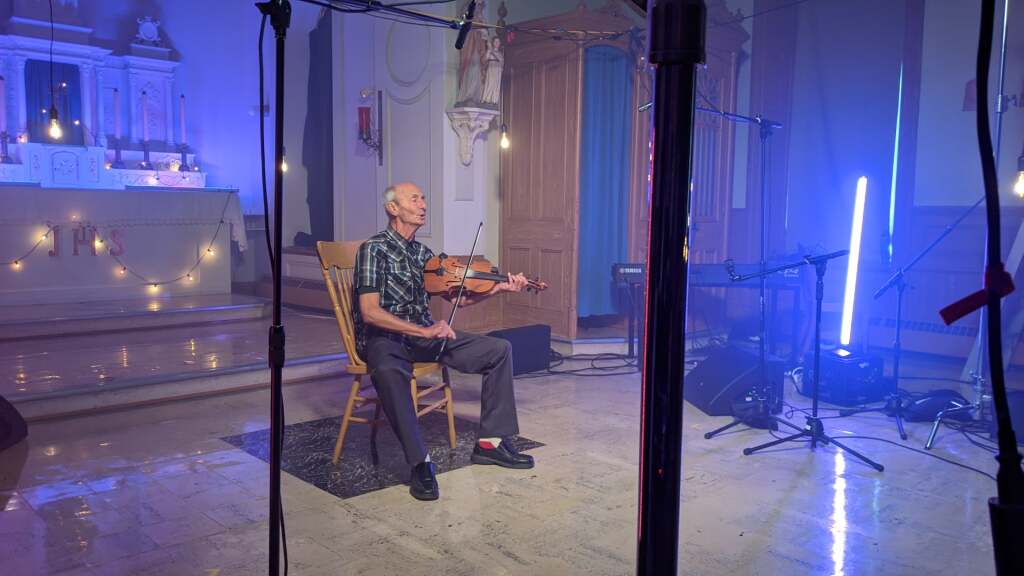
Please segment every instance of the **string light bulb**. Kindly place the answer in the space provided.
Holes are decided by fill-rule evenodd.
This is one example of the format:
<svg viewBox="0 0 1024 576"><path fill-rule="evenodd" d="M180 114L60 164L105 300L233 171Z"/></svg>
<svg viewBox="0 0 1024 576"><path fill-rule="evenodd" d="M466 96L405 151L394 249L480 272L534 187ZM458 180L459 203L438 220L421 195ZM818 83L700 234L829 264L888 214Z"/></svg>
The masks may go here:
<svg viewBox="0 0 1024 576"><path fill-rule="evenodd" d="M126 275L127 271L127 268L124 266L122 266L119 271L118 270L119 275L123 276Z"/></svg>
<svg viewBox="0 0 1024 576"><path fill-rule="evenodd" d="M1019 198L1024 198L1024 152L1017 159L1018 169L1018 173L1017 178L1013 186L1013 191Z"/></svg>
<svg viewBox="0 0 1024 576"><path fill-rule="evenodd" d="M507 134L507 125L502 123L501 130L500 147L503 149L508 149L510 146L510 141Z"/></svg>
<svg viewBox="0 0 1024 576"><path fill-rule="evenodd" d="M212 256L211 257L215 255L215 252L212 247L208 247L206 251L208 256Z"/></svg>
<svg viewBox="0 0 1024 576"><path fill-rule="evenodd" d="M16 270L20 269L21 267L21 265L20 260L14 260L12 263L12 267Z"/></svg>
<svg viewBox="0 0 1024 576"><path fill-rule="evenodd" d="M283 173L288 172L288 165L286 157L286 149L282 146L282 159L280 168Z"/></svg>
<svg viewBox="0 0 1024 576"><path fill-rule="evenodd" d="M193 280L191 273L187 273L186 276L186 280L190 282Z"/></svg>
<svg viewBox="0 0 1024 576"><path fill-rule="evenodd" d="M63 135L63 131L60 125L57 108L52 106L49 112L49 124L48 135L54 140L60 140Z"/></svg>

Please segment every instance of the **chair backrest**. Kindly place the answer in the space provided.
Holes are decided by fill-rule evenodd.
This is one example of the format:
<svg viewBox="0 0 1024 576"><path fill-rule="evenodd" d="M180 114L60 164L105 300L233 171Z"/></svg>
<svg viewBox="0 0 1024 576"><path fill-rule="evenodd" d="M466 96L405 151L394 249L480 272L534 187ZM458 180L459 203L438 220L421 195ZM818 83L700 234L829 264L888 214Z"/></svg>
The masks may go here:
<svg viewBox="0 0 1024 576"><path fill-rule="evenodd" d="M330 297L350 364L357 366L365 366L364 360L360 357L356 348L355 329L352 313L354 292L353 287L353 279L356 254L362 242L358 241L337 242L317 241L317 250L327 290Z"/></svg>

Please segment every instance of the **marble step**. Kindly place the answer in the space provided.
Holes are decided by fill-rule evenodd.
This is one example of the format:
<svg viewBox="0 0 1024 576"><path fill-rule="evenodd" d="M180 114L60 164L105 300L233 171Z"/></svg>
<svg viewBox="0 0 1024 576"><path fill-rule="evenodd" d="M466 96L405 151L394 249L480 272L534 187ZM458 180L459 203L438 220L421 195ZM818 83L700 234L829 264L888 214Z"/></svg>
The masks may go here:
<svg viewBox="0 0 1024 576"><path fill-rule="evenodd" d="M237 294L176 297L156 297L152 298L25 306L0 306L0 341L25 338L37 338L130 330L140 330L259 319L269 314L270 303L266 298Z"/></svg>
<svg viewBox="0 0 1024 576"><path fill-rule="evenodd" d="M12 402L26 420L33 421L80 416L107 410L124 409L170 401L176 401L256 389L266 389L269 403L270 371L265 363L234 367L197 374L191 373L166 374L118 381L102 388L60 390ZM339 398L341 393L340 379L345 377L346 356L342 354L328 354L287 360L282 373L282 382L286 385L332 376L339 378Z"/></svg>

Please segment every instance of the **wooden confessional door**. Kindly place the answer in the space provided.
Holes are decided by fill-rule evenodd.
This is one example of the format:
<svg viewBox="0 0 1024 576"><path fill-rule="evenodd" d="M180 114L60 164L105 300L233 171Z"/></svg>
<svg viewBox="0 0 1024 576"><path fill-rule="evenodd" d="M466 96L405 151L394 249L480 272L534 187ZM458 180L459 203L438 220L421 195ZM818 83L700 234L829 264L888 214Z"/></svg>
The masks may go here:
<svg viewBox="0 0 1024 576"><path fill-rule="evenodd" d="M502 108L512 146L501 155L501 264L503 269L528 271L549 283L549 290L535 294L524 293L507 295L503 311L504 325L511 326L539 323L550 325L554 334L574 338L576 328L576 287L579 167L579 130L582 60L580 51L571 42L534 42L520 48L513 42L507 46Z"/></svg>

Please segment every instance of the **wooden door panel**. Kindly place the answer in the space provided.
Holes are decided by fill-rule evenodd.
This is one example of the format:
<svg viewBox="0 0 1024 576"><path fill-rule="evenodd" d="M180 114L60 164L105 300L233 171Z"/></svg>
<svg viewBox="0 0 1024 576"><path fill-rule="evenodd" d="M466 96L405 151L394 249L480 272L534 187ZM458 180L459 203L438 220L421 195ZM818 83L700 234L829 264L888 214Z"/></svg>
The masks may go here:
<svg viewBox="0 0 1024 576"><path fill-rule="evenodd" d="M565 51L563 44L557 57L535 60L537 54L510 48L506 55L507 77L503 102L510 127L511 148L504 152L502 179L502 267L538 276L549 283L549 289L539 294L522 293L507 296L503 305L506 325L541 323L550 325L554 334L570 338L575 337L575 285L578 181L579 177L578 130L580 107L581 58L578 50Z"/></svg>

